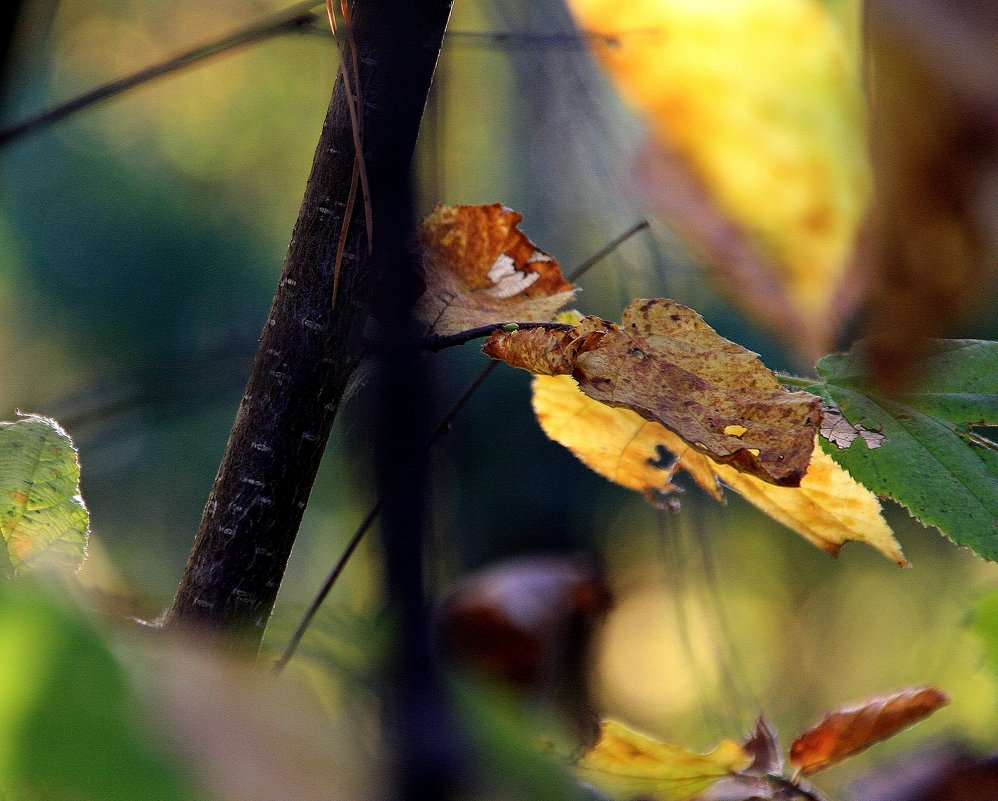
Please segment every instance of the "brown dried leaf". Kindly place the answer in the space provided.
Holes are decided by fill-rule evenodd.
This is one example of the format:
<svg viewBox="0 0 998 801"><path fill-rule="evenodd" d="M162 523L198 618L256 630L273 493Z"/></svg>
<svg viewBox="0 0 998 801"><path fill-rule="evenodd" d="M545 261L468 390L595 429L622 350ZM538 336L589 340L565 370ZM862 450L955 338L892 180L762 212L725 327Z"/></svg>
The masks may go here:
<svg viewBox="0 0 998 801"><path fill-rule="evenodd" d="M870 375L885 391L902 391L919 373L919 363L927 356L928 338L950 335L969 311L994 293L998 260L998 84L994 79L995 49L995 3L960 0L878 0L869 3L866 26L872 65L870 144L874 174L873 282L868 323Z"/></svg>
<svg viewBox="0 0 998 801"><path fill-rule="evenodd" d="M863 541L903 567L908 564L881 513L878 499L856 482L815 444L811 463L799 487L779 487L719 463L689 447L681 438L658 423L650 422L628 409L611 408L584 395L570 376L537 376L533 383L533 406L544 433L573 452L585 465L618 484L643 493L650 502L660 504L662 495L678 490L671 482L676 470L687 470L699 486L720 502L723 498L718 481L722 481L762 511L822 549L835 556L846 541ZM671 464L662 454L674 456Z"/></svg>
<svg viewBox="0 0 998 801"><path fill-rule="evenodd" d="M421 246L426 290L415 305L414 316L429 326L429 334L446 335L495 322L550 320L574 295L574 288L562 275L557 261L534 245L517 227L522 218L520 214L499 204L476 206L439 206L419 224L418 234Z"/></svg>
<svg viewBox="0 0 998 801"><path fill-rule="evenodd" d="M949 698L935 687L908 688L892 695L872 698L854 706L838 709L828 713L814 726L800 735L790 748L790 763L805 775L815 773L892 736L926 717L949 702Z"/></svg>
<svg viewBox="0 0 998 801"><path fill-rule="evenodd" d="M820 430L821 435L841 449L848 448L857 437L861 438L869 449L879 448L885 440L885 435L879 432L870 430L860 425L854 425L847 420L838 409L823 405L823 418Z"/></svg>
<svg viewBox="0 0 998 801"><path fill-rule="evenodd" d="M636 300L625 309L620 326L591 316L569 331L496 331L485 344L484 353L513 365L541 375L571 374L588 396L610 406L628 409L675 432L692 447L733 468L781 486L798 486L810 463L815 433L821 420L820 401L806 392L788 392L751 352L717 335L695 311L667 299Z"/></svg>

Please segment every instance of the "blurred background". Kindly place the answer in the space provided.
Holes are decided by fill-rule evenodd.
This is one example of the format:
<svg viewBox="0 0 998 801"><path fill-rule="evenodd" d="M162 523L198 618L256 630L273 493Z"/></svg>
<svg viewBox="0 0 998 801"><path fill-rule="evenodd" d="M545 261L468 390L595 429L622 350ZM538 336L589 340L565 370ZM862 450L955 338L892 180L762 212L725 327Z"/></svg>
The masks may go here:
<svg viewBox="0 0 998 801"><path fill-rule="evenodd" d="M80 447L85 498L92 513L91 557L80 578L145 616L155 616L172 598L217 467L280 270L336 70L336 49L323 23L246 47L150 83L3 146L0 160L0 416L10 420L17 410L54 416ZM849 545L835 561L730 494L723 509L690 485L678 513L660 511L593 474L541 433L532 416L528 375L501 368L474 398L435 451L431 590L441 596L464 574L503 557L528 553L587 551L604 560L617 603L600 632L591 683L601 711L661 737L701 749L722 736L740 737L762 708L787 739L832 706L913 684L934 683L952 696L952 706L916 729L828 773L820 783L832 794L874 765L925 742L951 737L988 751L998 746L998 685L967 622L974 603L998 584L998 570L887 505L885 512L913 567L903 571L864 546ZM653 223L584 276L578 309L615 320L630 298L667 296L698 310L719 333L761 354L769 368L802 371L798 357L723 299L649 204L630 191L643 125L613 93L560 3L457 1L418 148L419 205L502 202L525 215L521 228L568 271L645 216ZM2 88L4 125L282 8L275 2L81 0L27 3ZM373 499L369 438L354 407L338 418L264 647L276 653ZM378 638L380 591L376 536L368 539L341 578L293 667L334 715L353 715ZM436 375L433 402L441 415L486 362L475 346L428 356ZM998 307L986 300L949 335L998 339Z"/></svg>

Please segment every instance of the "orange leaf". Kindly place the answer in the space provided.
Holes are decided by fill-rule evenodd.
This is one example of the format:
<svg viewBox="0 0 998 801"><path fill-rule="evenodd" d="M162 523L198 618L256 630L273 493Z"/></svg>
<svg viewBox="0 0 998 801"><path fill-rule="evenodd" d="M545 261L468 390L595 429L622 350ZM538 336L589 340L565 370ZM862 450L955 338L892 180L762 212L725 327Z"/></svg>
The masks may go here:
<svg viewBox="0 0 998 801"><path fill-rule="evenodd" d="M482 350L490 356L535 373L547 375L571 374L588 396L609 406L626 408L677 433L688 445L735 469L781 486L798 486L813 452L814 435L821 418L819 399L807 393L786 391L753 353L717 335L697 313L668 299L634 300L624 312L620 326L594 317L587 317L569 331L529 330L493 333Z"/></svg>
<svg viewBox="0 0 998 801"><path fill-rule="evenodd" d="M878 498L856 482L815 444L812 459L799 487L780 487L717 462L693 449L673 432L626 409L609 407L583 394L570 376L537 376L533 385L533 406L544 433L567 448L593 470L620 485L643 493L650 502L659 504L662 495L678 489L671 483L676 470L685 469L699 486L721 502L720 480L762 511L833 556L847 540L867 543L901 566L908 564L881 513ZM674 457L672 463L662 459L661 448Z"/></svg>
<svg viewBox="0 0 998 801"><path fill-rule="evenodd" d="M448 335L486 324L516 321L548 321L574 296L574 288L562 275L557 261L533 244L517 227L522 218L520 214L499 204L477 206L438 206L421 222L418 231L422 252L426 290L415 306L414 315L429 326L429 334Z"/></svg>
<svg viewBox="0 0 998 801"><path fill-rule="evenodd" d="M790 748L790 763L804 774L815 773L892 736L926 717L949 702L948 697L934 687L908 688L892 695L872 698L855 706L838 709L828 713L814 726L800 735Z"/></svg>

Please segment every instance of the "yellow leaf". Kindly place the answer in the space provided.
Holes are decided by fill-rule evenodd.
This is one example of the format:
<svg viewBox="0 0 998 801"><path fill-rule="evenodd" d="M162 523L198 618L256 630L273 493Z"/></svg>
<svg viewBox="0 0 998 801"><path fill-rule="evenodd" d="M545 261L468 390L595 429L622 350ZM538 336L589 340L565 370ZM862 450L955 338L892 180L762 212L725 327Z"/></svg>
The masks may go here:
<svg viewBox="0 0 998 801"><path fill-rule="evenodd" d="M831 11L821 0L649 0L569 0L581 28L607 36L592 38L596 54L622 96L645 117L653 141L639 172L667 218L723 276L722 288L765 323L781 325L798 344L807 337L810 350L826 345L853 300L843 295L857 234L866 213L870 182L865 143L865 113L857 51L858 5L852 1Z"/></svg>
<svg viewBox="0 0 998 801"><path fill-rule="evenodd" d="M806 392L787 392L752 352L717 335L695 311L667 299L636 299L624 310L620 326L595 317L586 317L570 330L531 329L493 332L482 350L489 355L532 373L545 375L572 374L588 396L609 406L629 408L648 420L661 423L697 449L734 468L784 486L797 486L806 470L821 416L819 399Z"/></svg>
<svg viewBox="0 0 998 801"><path fill-rule="evenodd" d="M517 227L522 218L520 214L499 204L477 206L438 206L421 223L418 230L426 289L414 308L414 316L429 326L429 334L448 335L486 324L514 321L549 321L574 295L574 288L562 275L557 261L534 245Z"/></svg>
<svg viewBox="0 0 998 801"><path fill-rule="evenodd" d="M566 447L594 471L623 486L643 493L652 502L660 501L662 495L675 490L672 479L677 468L686 470L703 489L721 501L720 480L762 511L822 549L834 555L846 541L864 542L902 566L908 564L881 513L878 499L848 475L815 444L812 458L799 487L779 487L717 462L695 450L662 425L647 420L627 409L611 408L583 394L571 376L537 376L533 385L533 406L545 434ZM663 463L661 448L674 458L673 463Z"/></svg>
<svg viewBox="0 0 998 801"><path fill-rule="evenodd" d="M660 801L685 801L698 795L720 779L745 768L752 762L751 758L737 742L723 739L711 753L699 754L679 746L659 742L629 729L619 722L608 720L603 722L599 742L576 763L575 770L580 779L617 798L630 799L638 797Z"/></svg>

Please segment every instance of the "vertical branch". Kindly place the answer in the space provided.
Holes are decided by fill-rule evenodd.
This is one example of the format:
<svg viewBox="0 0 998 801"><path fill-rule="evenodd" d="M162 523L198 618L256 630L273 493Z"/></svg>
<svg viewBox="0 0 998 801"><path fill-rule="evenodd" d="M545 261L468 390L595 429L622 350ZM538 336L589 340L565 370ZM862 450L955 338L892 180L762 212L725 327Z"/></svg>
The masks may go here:
<svg viewBox="0 0 998 801"><path fill-rule="evenodd" d="M370 256L363 218L348 227L338 304L331 310L333 264L355 162L347 93L340 79L335 86L283 270L244 395L178 591L164 625L190 624L237 633L252 647L258 646L275 600L335 415L350 377L362 357L362 329L368 314L385 243L376 240ZM407 175L421 117L450 10L451 0L416 0L402 4L381 0L356 0L352 27L364 93L364 143L374 219L396 213L398 181Z"/></svg>

